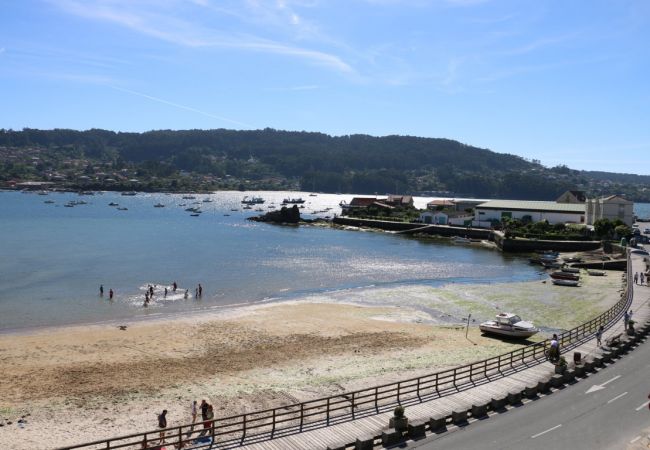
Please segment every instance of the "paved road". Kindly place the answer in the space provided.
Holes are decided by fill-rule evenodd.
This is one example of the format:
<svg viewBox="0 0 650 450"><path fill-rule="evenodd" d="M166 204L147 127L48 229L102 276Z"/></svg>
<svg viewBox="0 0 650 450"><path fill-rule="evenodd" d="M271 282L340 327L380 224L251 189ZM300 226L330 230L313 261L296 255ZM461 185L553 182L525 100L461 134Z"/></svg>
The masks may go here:
<svg viewBox="0 0 650 450"><path fill-rule="evenodd" d="M625 449L630 443L639 441L642 430L650 425L650 411L648 407L648 395L650 391L650 342L645 342L612 365L586 379L515 409L473 423L463 428L433 436L421 441L409 443L408 447L422 450L446 448L453 449L586 449Z"/></svg>

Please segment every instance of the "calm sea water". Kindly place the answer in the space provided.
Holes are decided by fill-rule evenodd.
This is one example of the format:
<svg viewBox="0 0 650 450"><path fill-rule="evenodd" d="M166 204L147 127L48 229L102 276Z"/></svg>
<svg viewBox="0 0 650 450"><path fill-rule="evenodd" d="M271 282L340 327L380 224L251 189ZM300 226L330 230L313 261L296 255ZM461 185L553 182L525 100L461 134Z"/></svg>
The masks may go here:
<svg viewBox="0 0 650 450"><path fill-rule="evenodd" d="M266 211L273 205L279 208L283 198L301 196L307 201L302 212L307 216L324 216L339 213L337 205L343 199L349 201L352 196L280 192L221 192L184 200L181 195L145 194L129 197L113 193L82 197L71 193L52 193L47 196L2 191L0 200L0 331L33 327L96 322L180 313L229 305L298 298L314 293L350 289L350 298L354 300L354 289L359 287L400 285L518 281L538 279L543 276L520 257L505 255L485 248L415 240L387 233L373 233L314 227L282 227L246 221L246 217L260 213L253 210L243 210L240 202L244 195L259 195L268 200L261 207ZM149 308L142 308L145 289L150 284L158 286L156 298ZM199 205L204 212L198 217L191 217L185 208ZM179 291L164 298L162 294L165 285L170 289L175 280ZM69 208L62 205L71 200L85 200L88 204ZM194 299L194 291L199 282L204 286L203 298ZM123 211L108 205L112 201L129 210ZM423 207L428 199L418 198L415 205ZM105 295L100 299L98 291L100 284L104 285ZM113 301L107 300L110 288L116 292ZM189 299L182 297L185 289L189 290ZM154 208L155 203L165 204L165 208Z"/></svg>

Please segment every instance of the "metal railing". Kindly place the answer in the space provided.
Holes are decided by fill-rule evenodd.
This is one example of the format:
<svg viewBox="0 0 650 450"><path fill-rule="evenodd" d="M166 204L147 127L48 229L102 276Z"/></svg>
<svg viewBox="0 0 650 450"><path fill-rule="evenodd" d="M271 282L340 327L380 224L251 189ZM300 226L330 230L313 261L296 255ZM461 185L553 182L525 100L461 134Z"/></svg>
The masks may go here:
<svg viewBox="0 0 650 450"><path fill-rule="evenodd" d="M211 442L204 438L204 444L199 441L185 448L210 448L213 442L220 448L236 447L245 443L252 443L326 426L388 411L397 405L408 405L439 398L464 389L486 383L526 368L546 361L550 343L549 339L514 350L514 351L461 366L422 376L382 385L274 408L231 416L218 418L205 430L206 436L211 438ZM592 338L599 327L609 328L624 314L632 300L631 260L629 254L626 287L618 302L599 316L559 335L560 349L564 353ZM66 447L60 450L87 449L158 449L159 430L144 432ZM196 440L203 427L202 422L165 429L169 446Z"/></svg>

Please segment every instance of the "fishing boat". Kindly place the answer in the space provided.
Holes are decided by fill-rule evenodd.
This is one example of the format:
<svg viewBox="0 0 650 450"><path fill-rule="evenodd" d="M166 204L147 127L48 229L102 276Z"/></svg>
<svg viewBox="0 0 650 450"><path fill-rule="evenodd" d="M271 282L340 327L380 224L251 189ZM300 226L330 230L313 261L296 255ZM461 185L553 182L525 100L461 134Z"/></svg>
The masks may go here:
<svg viewBox="0 0 650 450"><path fill-rule="evenodd" d="M562 279L578 281L581 277L577 274L570 273L566 272L562 272L561 271L557 272L554 272L549 275L553 279Z"/></svg>
<svg viewBox="0 0 650 450"><path fill-rule="evenodd" d="M160 203L156 203L154 206L154 207L159 208L165 207L165 205Z"/></svg>
<svg viewBox="0 0 650 450"><path fill-rule="evenodd" d="M592 269L588 269L587 271L590 276L605 276L606 274L606 272L601 270Z"/></svg>
<svg viewBox="0 0 650 450"><path fill-rule="evenodd" d="M282 202L282 204L300 204L305 203L305 200L300 197L296 198L285 198Z"/></svg>
<svg viewBox="0 0 650 450"><path fill-rule="evenodd" d="M520 338L527 338L535 334L539 331L531 322L524 321L517 315L510 313L501 313L496 315L495 320L484 322L479 325L479 329L484 333L497 335L505 337Z"/></svg>
<svg viewBox="0 0 650 450"><path fill-rule="evenodd" d="M558 278L552 278L552 283L559 286L563 286L578 287L579 285L579 280L564 279Z"/></svg>

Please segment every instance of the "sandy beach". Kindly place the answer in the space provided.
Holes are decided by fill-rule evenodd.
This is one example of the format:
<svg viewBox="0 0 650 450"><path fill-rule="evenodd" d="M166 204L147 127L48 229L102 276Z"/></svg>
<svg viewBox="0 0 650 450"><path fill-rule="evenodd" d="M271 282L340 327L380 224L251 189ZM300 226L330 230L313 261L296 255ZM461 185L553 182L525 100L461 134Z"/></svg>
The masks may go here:
<svg viewBox="0 0 650 450"><path fill-rule="evenodd" d="M519 345L481 336L477 324L500 311L513 311L546 330L534 337L543 340L551 330L569 328L596 316L620 298L621 273L612 271L605 277L585 277L582 288L565 288L539 281L503 284L451 284L436 288L420 285L405 287L374 288L310 296L298 301L243 307L182 318L127 323L124 331L113 325L76 326L0 336L0 363L3 369L0 395L0 449L45 449L156 428L156 414L167 408L169 426L190 422L189 406L191 401L205 399L214 405L217 417L304 400L426 373L506 352ZM473 319L466 339L463 321L470 312Z"/></svg>

